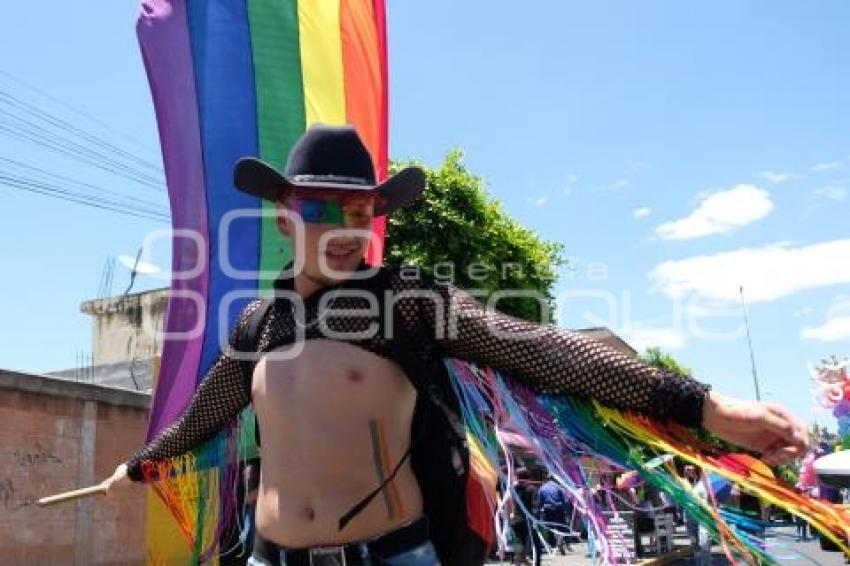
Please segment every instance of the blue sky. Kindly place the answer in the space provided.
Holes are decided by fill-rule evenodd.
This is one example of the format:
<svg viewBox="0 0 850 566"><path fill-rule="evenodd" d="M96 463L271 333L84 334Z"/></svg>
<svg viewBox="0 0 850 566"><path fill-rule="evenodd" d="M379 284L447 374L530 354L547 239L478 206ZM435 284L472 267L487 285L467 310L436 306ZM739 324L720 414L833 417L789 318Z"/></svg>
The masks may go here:
<svg viewBox="0 0 850 566"><path fill-rule="evenodd" d="M786 404L805 418L814 418L807 365L828 354L850 354L850 68L849 5L839 0L810 3L784 1L688 3L646 1L597 3L543 2L523 11L516 2L388 1L391 66L391 157L415 157L436 166L450 147L463 147L468 167L488 180L490 189L510 213L546 238L564 242L574 265L559 281L560 322L568 326L609 325L636 345L660 344L720 391L753 396L747 340L739 330L738 284L746 288L756 361L765 398ZM0 187L2 253L0 367L42 371L74 366L77 351L90 351L90 326L78 303L96 294L106 257L133 253L148 232L164 225ZM155 164L159 159L154 118L133 29L137 2L114 0L91 10L69 10L60 3L12 3L0 23L0 91L56 113ZM0 156L89 182L166 207L165 194L12 137L0 128ZM169 250L163 245L151 252L156 263L168 265ZM119 267L112 291L121 292L128 280ZM137 288L156 287L164 281L145 277ZM52 98L30 90L21 80Z"/></svg>

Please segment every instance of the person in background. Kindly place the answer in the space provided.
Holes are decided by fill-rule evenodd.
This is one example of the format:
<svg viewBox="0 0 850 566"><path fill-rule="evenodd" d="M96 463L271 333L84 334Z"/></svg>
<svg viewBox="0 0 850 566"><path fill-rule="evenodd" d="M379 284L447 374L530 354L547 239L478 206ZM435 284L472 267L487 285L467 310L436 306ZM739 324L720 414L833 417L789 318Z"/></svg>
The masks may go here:
<svg viewBox="0 0 850 566"><path fill-rule="evenodd" d="M557 535L555 530L565 532L569 531L568 522L571 516L571 507L564 488L556 482L550 475L545 483L540 487L538 497L539 503L538 516L546 525L545 536L549 545L558 549L562 555L568 551L573 552L567 535Z"/></svg>
<svg viewBox="0 0 850 566"><path fill-rule="evenodd" d="M806 542L811 538L818 538L813 534L809 537L810 525L803 519L795 515L793 518L796 530L796 540L799 542ZM799 492L804 495L814 496L814 489L805 489L798 487Z"/></svg>
<svg viewBox="0 0 850 566"><path fill-rule="evenodd" d="M711 538L708 529L702 525L697 525L696 530L696 536L693 540L695 545L695 566L711 566L712 562L711 553ZM695 468L696 472L695 474L696 480L693 485L694 493L703 500L708 500L708 493L705 481L702 481L702 469Z"/></svg>
<svg viewBox="0 0 850 566"><path fill-rule="evenodd" d="M513 497L511 501L510 524L515 536L517 545L514 557L514 565L519 566L525 564L527 557L532 556L534 566L540 566L542 558L542 546L534 527L526 513L533 513L537 507L538 485L534 482L530 471L524 467L519 467L516 472L517 480L513 487Z"/></svg>
<svg viewBox="0 0 850 566"><path fill-rule="evenodd" d="M692 544L696 549L698 546L698 524L696 520L683 511L682 510L687 533ZM684 467L684 476L686 480L690 485L692 489L695 489L700 482L700 475L694 465L689 464Z"/></svg>

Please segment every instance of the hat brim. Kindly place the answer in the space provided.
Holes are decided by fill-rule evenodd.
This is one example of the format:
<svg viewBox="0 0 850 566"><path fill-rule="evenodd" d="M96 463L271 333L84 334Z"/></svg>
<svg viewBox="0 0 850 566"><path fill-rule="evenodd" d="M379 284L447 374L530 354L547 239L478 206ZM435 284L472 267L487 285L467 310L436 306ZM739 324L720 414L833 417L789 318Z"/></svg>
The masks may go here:
<svg viewBox="0 0 850 566"><path fill-rule="evenodd" d="M242 191L266 200L275 201L287 190L316 188L363 192L383 197L376 204L375 214L379 216L386 215L408 204L420 196L425 187L425 174L421 168L413 166L406 167L382 183L375 185L326 182L305 182L288 179L272 166L257 158L243 158L238 161L234 170L234 184Z"/></svg>

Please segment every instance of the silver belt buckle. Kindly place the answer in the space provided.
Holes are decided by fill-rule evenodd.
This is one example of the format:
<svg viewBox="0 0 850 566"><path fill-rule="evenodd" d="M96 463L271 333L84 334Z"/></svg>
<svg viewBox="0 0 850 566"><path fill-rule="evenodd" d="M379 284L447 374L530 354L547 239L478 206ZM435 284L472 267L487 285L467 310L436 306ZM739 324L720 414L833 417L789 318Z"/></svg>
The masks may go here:
<svg viewBox="0 0 850 566"><path fill-rule="evenodd" d="M314 548L309 551L309 559L310 566L346 566L345 546L335 546L333 547L322 547Z"/></svg>

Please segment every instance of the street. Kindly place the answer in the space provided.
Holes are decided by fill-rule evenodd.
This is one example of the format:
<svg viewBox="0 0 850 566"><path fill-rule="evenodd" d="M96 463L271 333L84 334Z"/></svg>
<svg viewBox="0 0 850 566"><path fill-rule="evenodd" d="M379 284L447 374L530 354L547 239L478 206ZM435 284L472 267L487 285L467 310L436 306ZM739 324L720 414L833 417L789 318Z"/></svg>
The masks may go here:
<svg viewBox="0 0 850 566"><path fill-rule="evenodd" d="M845 564L842 553L821 551L818 540L810 540L804 543L796 541L794 526L783 526L770 529L768 533L768 544L773 555L780 559L782 565L801 565L812 564L824 566L840 566ZM586 556L587 544L573 544L573 552L563 556L544 556L542 562L545 566L571 566L592 564L592 559ZM712 566L717 566L729 564L720 547L716 544L713 548ZM688 541L684 532L681 528L677 534L676 546L681 547L688 545ZM670 563L676 566L694 566L695 562L691 557ZM487 563L492 565L508 563L495 561Z"/></svg>

